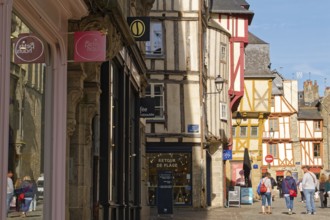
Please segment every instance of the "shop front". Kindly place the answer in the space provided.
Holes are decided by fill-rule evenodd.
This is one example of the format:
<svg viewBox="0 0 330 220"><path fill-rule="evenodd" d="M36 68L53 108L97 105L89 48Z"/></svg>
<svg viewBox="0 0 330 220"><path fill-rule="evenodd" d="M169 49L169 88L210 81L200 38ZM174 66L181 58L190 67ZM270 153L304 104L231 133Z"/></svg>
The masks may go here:
<svg viewBox="0 0 330 220"><path fill-rule="evenodd" d="M42 177L44 181L44 195L41 201L32 201L37 204L43 204L43 219L65 219L65 167L66 161L65 157L66 149L66 98L67 60L66 56L67 50L67 34L67 23L69 18L59 4L55 7L55 3L49 0L41 1L28 1L0 0L0 74L0 101L1 105L0 116L0 139L1 143L0 158L0 168L2 176L6 176L8 169L14 172L13 178L14 182L23 178L31 179L36 181ZM0 204L0 219L5 219L6 214L5 193L6 179L1 177ZM84 4L77 4L77 10L71 15L77 18L88 12ZM79 0L75 0L65 5L68 6L80 2Z"/></svg>
<svg viewBox="0 0 330 220"><path fill-rule="evenodd" d="M156 206L157 204L158 175L161 171L171 171L173 175L173 206L192 206L192 155L191 151L173 152L169 152L165 150L159 151L157 153L156 149L155 151L149 151L147 154L148 163L149 167L148 190L148 201L150 206Z"/></svg>

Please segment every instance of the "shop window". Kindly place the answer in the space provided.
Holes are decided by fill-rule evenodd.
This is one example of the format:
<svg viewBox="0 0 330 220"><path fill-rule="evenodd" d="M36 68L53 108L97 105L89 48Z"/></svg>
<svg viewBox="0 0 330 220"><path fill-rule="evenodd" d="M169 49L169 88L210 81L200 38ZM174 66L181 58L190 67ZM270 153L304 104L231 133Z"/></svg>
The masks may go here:
<svg viewBox="0 0 330 220"><path fill-rule="evenodd" d="M12 14L11 38L13 42L11 46L12 56L10 68L10 95L9 126L10 133L9 142L8 168L14 172L13 180L19 188L19 183L24 179L28 180L30 179L35 182L38 188L36 192L35 197L32 201L31 207L35 207L40 201L44 199L44 165L45 161L44 157L45 145L44 140L45 130L45 114L46 110L45 101L46 64L41 61L32 59L27 61L23 59L19 61L14 59L15 54L18 58L20 53L28 54L30 50L35 48L36 44L30 43L18 44L18 38L23 34L36 36L29 27L19 16ZM42 46L47 47L41 38L38 37ZM21 46L18 51L17 46Z"/></svg>
<svg viewBox="0 0 330 220"><path fill-rule="evenodd" d="M163 53L163 38L162 23L160 22L151 22L150 25L150 41L147 41L146 44L146 54L149 55L162 55Z"/></svg>
<svg viewBox="0 0 330 220"><path fill-rule="evenodd" d="M163 84L155 83L151 83L146 89L145 95L147 96L145 97L150 97L155 99L155 117L152 119L164 119L164 86ZM150 117L149 119L151 119Z"/></svg>
<svg viewBox="0 0 330 220"><path fill-rule="evenodd" d="M192 167L191 162L192 160L191 153L161 153L148 153L149 174L148 183L148 201L150 206L154 206L158 204L156 203L157 199L158 175L158 171L164 171L164 170L173 172L173 205L192 205Z"/></svg>

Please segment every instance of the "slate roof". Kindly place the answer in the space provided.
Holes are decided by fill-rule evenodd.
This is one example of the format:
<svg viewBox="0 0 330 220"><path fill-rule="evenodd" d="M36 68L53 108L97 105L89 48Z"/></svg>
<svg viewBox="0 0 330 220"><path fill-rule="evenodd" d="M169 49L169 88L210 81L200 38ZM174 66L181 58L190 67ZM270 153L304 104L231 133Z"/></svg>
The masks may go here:
<svg viewBox="0 0 330 220"><path fill-rule="evenodd" d="M268 44L268 43L264 41L255 35L253 33L249 32L248 39L248 43L251 44Z"/></svg>
<svg viewBox="0 0 330 220"><path fill-rule="evenodd" d="M207 24L208 24L208 27L223 31L224 32L230 35L230 31L229 33L228 30L224 28L219 24L213 20L211 19L210 19Z"/></svg>
<svg viewBox="0 0 330 220"><path fill-rule="evenodd" d="M249 4L244 0L211 0L210 7L210 12L214 13L237 14L245 14L249 16L249 24L250 24L255 13L247 9L249 9Z"/></svg>
<svg viewBox="0 0 330 220"><path fill-rule="evenodd" d="M298 113L298 120L309 120L307 119L314 120L321 120L323 119L320 113L317 108L313 107L300 107Z"/></svg>

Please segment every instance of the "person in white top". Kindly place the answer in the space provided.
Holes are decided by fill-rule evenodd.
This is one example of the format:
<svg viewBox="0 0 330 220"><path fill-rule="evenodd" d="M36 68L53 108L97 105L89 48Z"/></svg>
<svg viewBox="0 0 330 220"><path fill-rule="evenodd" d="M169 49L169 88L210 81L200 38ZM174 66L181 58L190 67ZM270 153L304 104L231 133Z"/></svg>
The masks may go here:
<svg viewBox="0 0 330 220"><path fill-rule="evenodd" d="M312 215L316 214L315 204L314 197L315 192L315 188L317 185L317 179L314 173L310 172L310 167L308 166L304 166L303 169L304 173L302 182L302 186L306 202L306 206L307 210L306 214L312 214Z"/></svg>
<svg viewBox="0 0 330 220"><path fill-rule="evenodd" d="M261 181L267 188L267 192L261 194L262 198L262 214L272 214L271 208L272 198L272 185L270 177L271 177L270 173L266 171L265 176ZM265 211L265 207L267 202L268 206L268 209L266 213Z"/></svg>
<svg viewBox="0 0 330 220"><path fill-rule="evenodd" d="M12 179L13 175L13 173L10 169L7 174L7 197L6 201L7 207L7 215L8 215L10 207L10 204L13 198L14 192L14 187Z"/></svg>

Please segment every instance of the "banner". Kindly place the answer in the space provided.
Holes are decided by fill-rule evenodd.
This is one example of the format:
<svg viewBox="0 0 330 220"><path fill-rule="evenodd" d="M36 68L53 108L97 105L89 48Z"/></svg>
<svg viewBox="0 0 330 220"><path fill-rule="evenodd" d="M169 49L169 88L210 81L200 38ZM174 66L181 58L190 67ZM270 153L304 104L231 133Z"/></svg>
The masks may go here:
<svg viewBox="0 0 330 220"><path fill-rule="evenodd" d="M136 41L149 41L150 39L150 17L128 17L127 20L129 26L132 34Z"/></svg>
<svg viewBox="0 0 330 220"><path fill-rule="evenodd" d="M103 33L99 31L87 31L83 32L75 32L74 35L74 61L77 62L102 62L106 60L106 35Z"/></svg>
<svg viewBox="0 0 330 220"><path fill-rule="evenodd" d="M31 33L23 33L25 34L20 34L16 40L14 42L14 63L18 64L35 63L45 63L44 45L42 40L35 35Z"/></svg>

